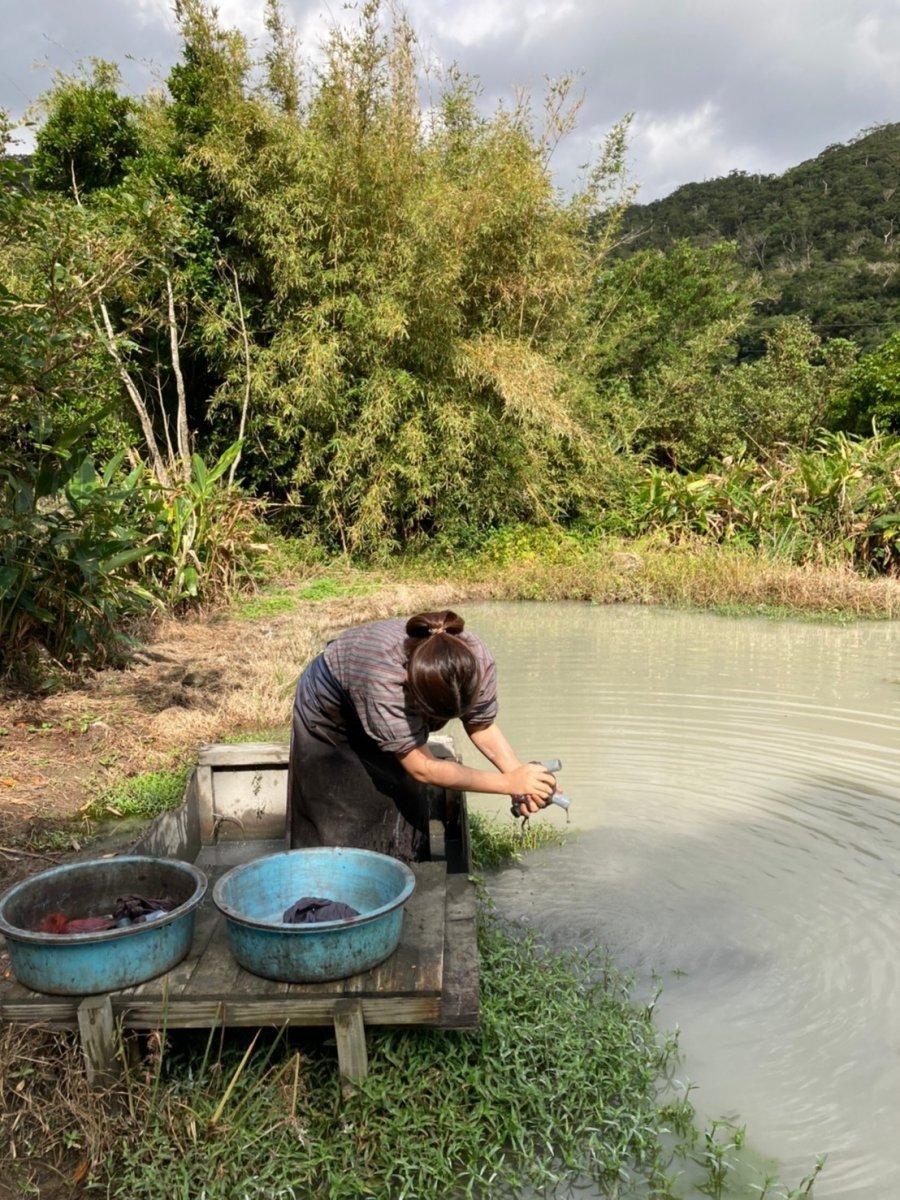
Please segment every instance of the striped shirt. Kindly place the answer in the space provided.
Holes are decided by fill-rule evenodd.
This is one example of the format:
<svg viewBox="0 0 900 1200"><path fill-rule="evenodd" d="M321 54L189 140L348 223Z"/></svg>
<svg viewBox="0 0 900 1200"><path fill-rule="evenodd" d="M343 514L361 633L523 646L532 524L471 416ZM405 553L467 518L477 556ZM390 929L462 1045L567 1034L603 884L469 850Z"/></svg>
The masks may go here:
<svg viewBox="0 0 900 1200"><path fill-rule="evenodd" d="M322 657L331 674L349 698L365 732L384 751L403 754L426 743L429 732L445 724L430 721L414 708L406 690L406 620L389 619L366 623L346 630L327 646ZM474 654L479 667L480 683L474 704L463 719L466 729L483 728L493 723L498 712L495 663L484 642L465 630L460 637ZM297 705L307 724L312 727L324 720L340 725L342 721L339 702L330 689L318 682L319 676L310 669L298 684Z"/></svg>

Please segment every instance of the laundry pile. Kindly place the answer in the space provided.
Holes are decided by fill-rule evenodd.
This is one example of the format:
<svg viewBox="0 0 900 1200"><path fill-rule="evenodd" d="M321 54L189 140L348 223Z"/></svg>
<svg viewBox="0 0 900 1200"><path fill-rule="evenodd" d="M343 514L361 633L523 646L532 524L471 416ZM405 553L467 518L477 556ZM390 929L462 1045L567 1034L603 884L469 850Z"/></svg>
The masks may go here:
<svg viewBox="0 0 900 1200"><path fill-rule="evenodd" d="M59 911L48 913L36 927L36 932L58 934L72 934L104 931L116 928L125 928L154 921L176 908L179 902L168 897L158 898L147 898L134 894L118 897L110 914L92 917L73 917Z"/></svg>
<svg viewBox="0 0 900 1200"><path fill-rule="evenodd" d="M303 897L286 909L282 919L285 923L298 924L308 924L349 919L360 915L358 911L347 904L325 898Z"/></svg>

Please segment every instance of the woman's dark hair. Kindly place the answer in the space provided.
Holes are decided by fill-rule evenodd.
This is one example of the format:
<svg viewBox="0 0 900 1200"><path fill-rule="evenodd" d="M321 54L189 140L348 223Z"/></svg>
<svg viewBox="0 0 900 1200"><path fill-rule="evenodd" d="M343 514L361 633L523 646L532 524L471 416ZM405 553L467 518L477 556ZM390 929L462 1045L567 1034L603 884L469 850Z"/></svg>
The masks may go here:
<svg viewBox="0 0 900 1200"><path fill-rule="evenodd" d="M480 682L479 666L474 653L458 635L464 631L464 620L453 611L420 613L410 618L406 625L408 662L407 669L407 685L415 705L425 716L442 721L462 716L471 708L476 699Z"/></svg>

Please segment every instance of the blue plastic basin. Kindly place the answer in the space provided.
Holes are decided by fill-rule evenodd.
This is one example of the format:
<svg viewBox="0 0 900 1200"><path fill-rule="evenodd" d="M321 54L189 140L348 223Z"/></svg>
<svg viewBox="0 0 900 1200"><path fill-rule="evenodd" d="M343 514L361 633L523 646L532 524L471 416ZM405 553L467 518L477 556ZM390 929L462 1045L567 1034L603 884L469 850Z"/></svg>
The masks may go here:
<svg viewBox="0 0 900 1200"><path fill-rule="evenodd" d="M243 967L262 977L291 982L312 982L344 978L372 968L392 954L400 939L404 906L415 888L415 876L408 866L390 857L371 851L352 848L332 847L294 850L267 856L231 869L214 886L212 899L226 918L232 952ZM351 905L361 915L350 919L303 925L286 924L282 919L283 911L303 896L322 897Z"/></svg>
<svg viewBox="0 0 900 1200"><path fill-rule="evenodd" d="M67 864L37 874L12 887L0 899L0 932L5 936L14 975L26 987L44 993L84 995L133 986L173 968L186 954L192 941L196 911L207 890L207 878L196 866L177 860L138 856L119 857ZM93 933L65 934L37 933L34 928L47 915L57 910L73 917L109 915L118 897L133 893L151 897L169 896L179 902L178 907L151 923Z"/></svg>

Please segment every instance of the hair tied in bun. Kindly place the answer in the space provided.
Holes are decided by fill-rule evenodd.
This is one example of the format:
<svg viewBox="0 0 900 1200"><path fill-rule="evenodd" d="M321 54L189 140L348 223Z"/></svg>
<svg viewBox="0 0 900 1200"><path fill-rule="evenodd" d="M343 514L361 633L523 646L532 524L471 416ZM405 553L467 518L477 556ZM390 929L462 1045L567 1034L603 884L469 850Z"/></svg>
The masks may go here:
<svg viewBox="0 0 900 1200"><path fill-rule="evenodd" d="M464 620L451 610L437 612L419 613L407 621L407 688L416 707L427 717L439 723L464 715L475 701L480 680L478 663L472 650L458 635L464 631Z"/></svg>
<svg viewBox="0 0 900 1200"><path fill-rule="evenodd" d="M414 616L409 619L406 626L406 632L409 637L416 639L424 639L437 634L447 634L456 636L463 632L465 625L463 618L448 609L442 611L421 613Z"/></svg>

